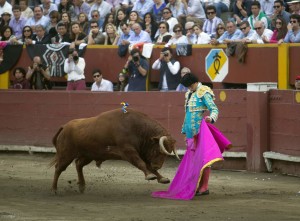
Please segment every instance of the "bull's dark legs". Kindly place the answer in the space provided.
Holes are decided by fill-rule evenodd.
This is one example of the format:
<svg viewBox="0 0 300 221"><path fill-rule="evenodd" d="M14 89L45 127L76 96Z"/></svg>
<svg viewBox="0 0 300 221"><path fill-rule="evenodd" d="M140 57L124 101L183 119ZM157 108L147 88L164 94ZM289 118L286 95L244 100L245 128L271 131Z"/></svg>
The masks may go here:
<svg viewBox="0 0 300 221"><path fill-rule="evenodd" d="M77 173L78 175L78 180L79 190L82 194L84 192L85 188L85 181L83 173L83 167L91 162L92 160L85 158L79 158L75 160Z"/></svg>
<svg viewBox="0 0 300 221"><path fill-rule="evenodd" d="M170 183L170 180L167 178L162 176L158 171L153 169L149 166L147 164L147 167L151 172L157 176L157 179L158 183L166 184Z"/></svg>
<svg viewBox="0 0 300 221"><path fill-rule="evenodd" d="M65 159L67 158L59 159L61 158L57 159L55 166L55 172L53 181L52 186L52 190L56 195L57 191L57 185L59 177L64 170L66 170L66 169L73 160L74 158Z"/></svg>

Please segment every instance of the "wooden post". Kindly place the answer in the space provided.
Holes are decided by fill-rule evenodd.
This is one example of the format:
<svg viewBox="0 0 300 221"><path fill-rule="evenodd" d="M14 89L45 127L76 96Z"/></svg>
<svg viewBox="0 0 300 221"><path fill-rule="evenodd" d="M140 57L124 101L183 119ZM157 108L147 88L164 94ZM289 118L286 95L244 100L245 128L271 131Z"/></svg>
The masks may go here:
<svg viewBox="0 0 300 221"><path fill-rule="evenodd" d="M9 85L9 71L7 71L1 74L0 75L0 89L8 89Z"/></svg>

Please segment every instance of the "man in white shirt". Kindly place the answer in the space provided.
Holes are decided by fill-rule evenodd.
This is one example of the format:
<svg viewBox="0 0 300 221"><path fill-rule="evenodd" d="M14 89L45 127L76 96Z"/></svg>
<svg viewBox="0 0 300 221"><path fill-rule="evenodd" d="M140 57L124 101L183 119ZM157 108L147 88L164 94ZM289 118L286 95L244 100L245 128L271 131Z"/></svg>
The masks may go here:
<svg viewBox="0 0 300 221"><path fill-rule="evenodd" d="M181 0L184 5L185 10L187 11L186 16L189 17L195 17L201 19L203 21L205 21L206 17L203 7L200 1L201 0Z"/></svg>
<svg viewBox="0 0 300 221"><path fill-rule="evenodd" d="M93 10L98 10L100 15L100 19L104 20L107 14L111 12L112 6L108 3L106 1L100 0L96 0L93 6L91 7L89 15L89 20L93 19L92 18L91 13Z"/></svg>
<svg viewBox="0 0 300 221"><path fill-rule="evenodd" d="M93 76L94 82L91 88L91 91L106 91L113 92L113 86L112 82L103 78L102 73L100 69L95 69L93 72Z"/></svg>
<svg viewBox="0 0 300 221"><path fill-rule="evenodd" d="M269 43L270 40L273 34L273 31L269 29L265 28L265 25L263 21L256 21L254 25L254 30L255 28L256 33L250 37L248 42L260 44Z"/></svg>

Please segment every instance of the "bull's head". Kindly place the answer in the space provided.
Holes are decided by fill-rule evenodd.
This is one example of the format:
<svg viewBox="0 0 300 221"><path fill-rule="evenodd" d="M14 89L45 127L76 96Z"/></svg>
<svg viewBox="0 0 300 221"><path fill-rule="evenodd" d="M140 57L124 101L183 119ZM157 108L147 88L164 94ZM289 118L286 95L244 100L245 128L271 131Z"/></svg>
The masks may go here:
<svg viewBox="0 0 300 221"><path fill-rule="evenodd" d="M172 144L168 146L172 146L172 150L170 151L174 152L174 153L177 158L177 159L181 160L180 159L178 155L174 144L175 144L175 142L172 138L168 138L170 139L169 141L167 136L161 136L159 140L160 152L165 154L168 155L172 155L171 153L167 151L165 147L164 142L170 144Z"/></svg>

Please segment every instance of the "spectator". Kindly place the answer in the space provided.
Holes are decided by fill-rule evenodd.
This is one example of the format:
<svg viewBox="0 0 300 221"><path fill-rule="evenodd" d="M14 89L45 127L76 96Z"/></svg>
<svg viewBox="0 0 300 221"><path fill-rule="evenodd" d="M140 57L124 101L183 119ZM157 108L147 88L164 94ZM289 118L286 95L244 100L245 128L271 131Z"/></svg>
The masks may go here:
<svg viewBox="0 0 300 221"><path fill-rule="evenodd" d="M140 51L137 49L133 49L130 53L130 55L124 67L124 71L125 69L129 75L129 80L128 91L146 91L146 82L147 74L149 67L148 61L142 57Z"/></svg>
<svg viewBox="0 0 300 221"><path fill-rule="evenodd" d="M276 0L261 0L259 1L261 5L261 11L269 18L271 17L274 11L274 1ZM278 0L280 1L282 0Z"/></svg>
<svg viewBox="0 0 300 221"><path fill-rule="evenodd" d="M71 41L69 33L67 30L67 25L63 22L62 21L57 24L57 33L51 40L52 43L57 43L55 44L62 43L71 43Z"/></svg>
<svg viewBox="0 0 300 221"><path fill-rule="evenodd" d="M8 26L9 26L9 25L11 18L11 12L7 10L3 11L3 12L0 19L0 31L3 27Z"/></svg>
<svg viewBox="0 0 300 221"><path fill-rule="evenodd" d="M300 76L296 76L295 83L295 88L296 90L300 90Z"/></svg>
<svg viewBox="0 0 300 221"><path fill-rule="evenodd" d="M43 9L43 13L45 17L50 18L50 16L49 16L52 11L58 11L57 5L52 3L51 0L43 0L41 5L39 6Z"/></svg>
<svg viewBox="0 0 300 221"><path fill-rule="evenodd" d="M58 12L61 14L65 12L69 14L71 18L71 21L76 21L77 19L77 15L76 15L74 7L72 3L70 2L72 1L66 0L61 0L58 6Z"/></svg>
<svg viewBox="0 0 300 221"><path fill-rule="evenodd" d="M94 82L91 88L91 91L108 91L113 92L113 85L111 81L104 79L102 73L100 69L95 69L93 72L93 76Z"/></svg>
<svg viewBox="0 0 300 221"><path fill-rule="evenodd" d="M17 38L13 35L13 31L11 27L9 26L6 26L2 27L2 28L0 32L0 40L3 41L4 41L10 44L18 44L18 42Z"/></svg>
<svg viewBox="0 0 300 221"><path fill-rule="evenodd" d="M128 24L124 22L121 22L120 25L122 32L122 33L118 41L118 45L126 45L128 41L127 41L131 35L135 34L134 33L130 28Z"/></svg>
<svg viewBox="0 0 300 221"><path fill-rule="evenodd" d="M67 86L66 90L70 91L75 90L86 90L85 77L84 73L85 67L85 62L84 58L79 57L77 51L70 47L69 50L69 55L68 59L65 60L64 65L64 72L67 73L67 80L68 78Z"/></svg>
<svg viewBox="0 0 300 221"><path fill-rule="evenodd" d="M118 79L118 80L116 88L117 91L126 91L124 92L128 91L128 76L125 74L121 72L120 74L119 72Z"/></svg>
<svg viewBox="0 0 300 221"><path fill-rule="evenodd" d="M131 28L133 24L138 23L142 26L143 24L143 22L141 18L139 17L138 12L134 11L131 11L129 15L129 19L128 23L130 26Z"/></svg>
<svg viewBox="0 0 300 221"><path fill-rule="evenodd" d="M235 42L247 42L248 39L252 39L254 37L252 36L256 34L256 33L253 29L252 30L248 21L244 21L240 23L240 29L242 33L241 32L241 36L240 38L242 39L236 39Z"/></svg>
<svg viewBox="0 0 300 221"><path fill-rule="evenodd" d="M112 6L111 11L114 15L115 14L117 10L118 11L121 7L120 4L122 0L106 0L106 2L110 4Z"/></svg>
<svg viewBox="0 0 300 221"><path fill-rule="evenodd" d="M198 23L200 24L195 24L193 27L194 32L196 41L195 44L209 44L211 40L210 36L207 33L203 32L202 27L202 23Z"/></svg>
<svg viewBox="0 0 300 221"><path fill-rule="evenodd" d="M166 7L166 3L162 0L153 0L154 3L151 13L152 14L154 19L153 20L157 23L159 23L161 21L162 17L162 12L165 7Z"/></svg>
<svg viewBox="0 0 300 221"><path fill-rule="evenodd" d="M102 32L105 32L105 28L107 24L112 23L110 24L115 24L114 17L115 16L111 13L108 13L105 18L102 26L101 29Z"/></svg>
<svg viewBox="0 0 300 221"><path fill-rule="evenodd" d="M211 5L215 6L216 10L217 17L220 17L222 12L228 12L229 10L230 0L204 0L205 8L209 6L210 5Z"/></svg>
<svg viewBox="0 0 300 221"><path fill-rule="evenodd" d="M225 25L222 23L221 23L217 25L216 30L216 34L210 37L217 39L219 38L224 34L225 30Z"/></svg>
<svg viewBox="0 0 300 221"><path fill-rule="evenodd" d="M188 40L189 44L195 44L197 41L196 34L195 36L193 27L195 23L191 21L187 22L186 21L185 26L186 36Z"/></svg>
<svg viewBox="0 0 300 221"><path fill-rule="evenodd" d="M134 5L135 0L121 0L121 4L120 2L121 7L126 13L128 16L131 10L132 12L132 9Z"/></svg>
<svg viewBox="0 0 300 221"><path fill-rule="evenodd" d="M173 17L179 19L181 15L182 16L185 17L185 12L184 5L181 0L169 0L169 2L166 6L166 8L169 8Z"/></svg>
<svg viewBox="0 0 300 221"><path fill-rule="evenodd" d="M61 15L61 20L66 26L69 33L71 30L70 31L71 27L71 19L70 15L66 12L63 12Z"/></svg>
<svg viewBox="0 0 300 221"><path fill-rule="evenodd" d="M198 0L182 0L182 2L184 5L185 10L187 11L186 15L187 19L189 17L195 17L200 19L204 22L206 18L204 10L202 5L200 1Z"/></svg>
<svg viewBox="0 0 300 221"><path fill-rule="evenodd" d="M43 14L43 9L39 6L35 6L33 12L34 12L34 16L31 18L27 20L26 25L32 26L31 27L34 33L36 32L35 29L35 28L37 25L41 25L46 28L49 23L49 18L45 17Z"/></svg>
<svg viewBox="0 0 300 221"><path fill-rule="evenodd" d="M144 31L148 32L148 33L150 36L152 41L154 41L155 36L157 32L158 26L158 25L154 19L153 15L150 13L146 13L144 19L143 26L142 26Z"/></svg>
<svg viewBox="0 0 300 221"><path fill-rule="evenodd" d="M30 17L31 19L34 15L34 14L31 8L29 7L28 6L28 0L19 0L19 4L21 9L21 17L25 18L27 21Z"/></svg>
<svg viewBox="0 0 300 221"><path fill-rule="evenodd" d="M296 14L300 15L300 1L298 0L292 0L287 3L290 9L291 14Z"/></svg>
<svg viewBox="0 0 300 221"><path fill-rule="evenodd" d="M123 40L122 43L125 44L130 44L143 43L150 43L152 42L149 34L145 31L143 31L140 25L141 24L136 23L132 25L132 29L134 33L134 34L129 36L128 40Z"/></svg>
<svg viewBox="0 0 300 221"><path fill-rule="evenodd" d="M144 17L146 13L151 12L152 9L154 4L152 0L136 0L136 1L132 9L132 11L136 11L141 19L144 18Z"/></svg>
<svg viewBox="0 0 300 221"><path fill-rule="evenodd" d="M89 24L87 15L83 13L80 13L78 17L79 26L80 26L82 33L84 33L86 36L89 32Z"/></svg>
<svg viewBox="0 0 300 221"><path fill-rule="evenodd" d="M12 11L13 9L13 15L14 15L12 19L10 20L9 25L13 30L14 34L18 40L22 38L22 31L24 27L26 22L26 18L21 17L21 10L20 6L16 5L14 5Z"/></svg>
<svg viewBox="0 0 300 221"><path fill-rule="evenodd" d="M79 16L80 13L83 13L88 16L90 13L91 9L90 5L83 0L73 0L74 8L74 9L76 16Z"/></svg>
<svg viewBox="0 0 300 221"><path fill-rule="evenodd" d="M50 21L47 27L46 26L46 31L49 35L50 38L55 37L53 36L57 35L57 31L56 29L57 25L60 20L60 14L59 12L54 10L55 11L51 11L49 15L50 19Z"/></svg>
<svg viewBox="0 0 300 221"><path fill-rule="evenodd" d="M38 26L35 26L36 34L32 39L27 41L27 45L34 44L50 44L51 42L50 36L47 33L46 35L46 30L44 26L40 25L36 25Z"/></svg>
<svg viewBox="0 0 300 221"><path fill-rule="evenodd" d="M84 39L86 36L86 34L85 33L81 31L80 24L77 22L72 22L71 27L71 31L70 38L72 42L73 47L75 44L76 49L78 49L80 44L83 43L84 43Z"/></svg>
<svg viewBox="0 0 300 221"><path fill-rule="evenodd" d="M256 32L250 39L249 37L250 42L260 44L269 43L271 38L273 34L273 31L269 29L265 28L264 23L263 21L256 21L254 25L254 28Z"/></svg>
<svg viewBox="0 0 300 221"><path fill-rule="evenodd" d="M84 38L84 43L86 43L90 45L98 44L100 45L104 45L105 43L105 38L106 38L104 34L99 30L98 21L96 20L92 20L90 23L90 31L89 35Z"/></svg>
<svg viewBox="0 0 300 221"><path fill-rule="evenodd" d="M126 23L127 21L127 17L126 13L123 9L119 9L117 12L116 16L115 25L117 29L119 35L121 35L123 33L121 29L122 29L121 24L121 22Z"/></svg>
<svg viewBox="0 0 300 221"><path fill-rule="evenodd" d="M226 24L226 30L223 34L222 36L217 39L214 39L214 37L211 41L211 44L216 45L220 43L221 44L226 44L231 42L237 39L241 39L242 34L241 30L237 29L236 24L234 22L230 21L229 20Z"/></svg>
<svg viewBox="0 0 300 221"><path fill-rule="evenodd" d="M172 36L173 33L173 29L176 24L178 24L178 20L176 18L172 17L172 13L170 9L168 8L164 8L163 11L163 17L162 21L164 21L168 23L169 25L169 31Z"/></svg>
<svg viewBox="0 0 300 221"><path fill-rule="evenodd" d="M94 10L90 12L92 13L91 14L92 20L97 20L98 21L98 25L101 29L102 32L102 28L104 21L103 19L100 19L100 15L98 10Z"/></svg>
<svg viewBox="0 0 300 221"><path fill-rule="evenodd" d="M105 30L106 34L105 39L105 45L117 45L119 38L118 34L117 33L115 26L112 24L110 23L106 25Z"/></svg>
<svg viewBox="0 0 300 221"><path fill-rule="evenodd" d="M290 13L288 13L285 9L283 2L281 0L278 0L274 1L274 12L270 19L272 20L272 27L275 28L276 28L276 24L274 24L274 22L278 16L280 16L284 19L286 24L288 24L290 20Z"/></svg>
<svg viewBox="0 0 300 221"><path fill-rule="evenodd" d="M28 70L26 75L26 79L29 80L31 87L31 89L38 90L48 90L52 89L52 84L50 80L49 68L42 64L41 58L39 56L35 56L33 59L33 65L28 67Z"/></svg>
<svg viewBox="0 0 300 221"><path fill-rule="evenodd" d="M207 19L205 21L203 27L203 31L212 37L216 35L216 29L218 25L218 24L223 23L222 19L216 16L216 7L212 5L208 5L205 10L206 12Z"/></svg>
<svg viewBox="0 0 300 221"><path fill-rule="evenodd" d="M300 43L300 25L299 27L300 19L300 15L296 14L292 14L290 17L290 23L292 27L292 29L288 31L283 41L283 42L288 43ZM279 44L282 43L282 40L279 40L278 42Z"/></svg>
<svg viewBox="0 0 300 221"><path fill-rule="evenodd" d="M174 34L175 33L172 38L171 38L165 46L166 47L168 47L172 45L181 44L188 44L188 40L187 37L182 34L182 28L181 24L176 24L173 29Z"/></svg>
<svg viewBox="0 0 300 221"><path fill-rule="evenodd" d="M283 41L287 33L288 29L287 30L287 25L283 17L280 16L279 15L275 21L275 28L273 32L273 34L269 42L270 43L279 43L277 42L281 40Z"/></svg>
<svg viewBox="0 0 300 221"><path fill-rule="evenodd" d="M184 86L184 85L180 83L177 87L176 90L177 91L181 92L185 92L188 91L188 88ZM181 70L181 78L188 73L191 73L190 69L186 67L183 67Z"/></svg>
<svg viewBox="0 0 300 221"><path fill-rule="evenodd" d="M158 31L159 35L155 38L154 42L157 44L165 44L169 41L172 36L169 32L169 24L167 22L163 21L162 20L159 24L159 33Z"/></svg>
<svg viewBox="0 0 300 221"><path fill-rule="evenodd" d="M235 20L237 24L239 24L243 21L248 19L248 15L249 16L252 14L251 9L251 5L253 1L254 0L236 0L233 6L233 17Z"/></svg>
<svg viewBox="0 0 300 221"><path fill-rule="evenodd" d="M33 37L33 32L31 27L29 26L24 26L24 27L22 31L22 37L19 41L19 44L28 44L26 43L30 41L28 40L32 41Z"/></svg>
<svg viewBox="0 0 300 221"><path fill-rule="evenodd" d="M250 25L251 28L254 29L254 25L256 21L260 21L264 22L264 27L268 28L268 20L266 16L263 12L259 11L261 10L261 6L259 2L260 1L253 1L251 5L251 10L252 14L253 15L249 16L248 21Z"/></svg>
<svg viewBox="0 0 300 221"><path fill-rule="evenodd" d="M100 19L103 21L107 14L111 12L112 6L110 4L103 0L95 0L95 2L92 6L90 10L90 11L97 10L98 10L100 15ZM92 19L91 14L91 12L88 17L90 21Z"/></svg>
<svg viewBox="0 0 300 221"><path fill-rule="evenodd" d="M172 49L170 48L164 47L166 48L163 48L160 54L160 57L153 63L152 68L152 69L156 70L160 70L160 78L158 88L162 91L176 90L176 88L180 82L180 76L179 72L180 68L180 63L173 58L172 53Z"/></svg>
<svg viewBox="0 0 300 221"><path fill-rule="evenodd" d="M26 73L25 69L21 67L14 68L13 75L15 78L13 81L12 86L13 89L30 89L30 85L29 81L25 78L26 74Z"/></svg>
<svg viewBox="0 0 300 221"><path fill-rule="evenodd" d="M12 12L12 6L8 1L4 0L0 0L0 17L2 17L2 14L5 12L9 13L11 16Z"/></svg>

